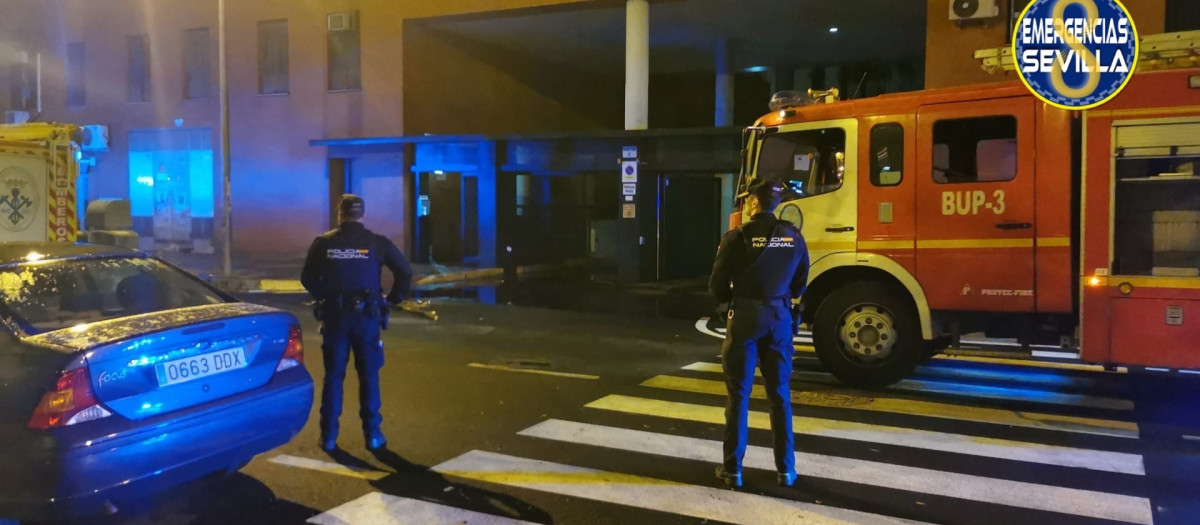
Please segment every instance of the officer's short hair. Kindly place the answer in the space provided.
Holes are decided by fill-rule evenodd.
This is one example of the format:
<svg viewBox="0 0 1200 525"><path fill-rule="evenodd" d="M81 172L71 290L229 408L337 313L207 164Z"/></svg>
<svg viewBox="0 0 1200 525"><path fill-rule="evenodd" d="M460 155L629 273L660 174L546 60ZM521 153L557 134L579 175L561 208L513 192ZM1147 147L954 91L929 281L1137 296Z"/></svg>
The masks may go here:
<svg viewBox="0 0 1200 525"><path fill-rule="evenodd" d="M341 196L338 209L340 214L343 219L352 220L357 220L362 218L365 213L365 204L362 198L353 194L345 194Z"/></svg>
<svg viewBox="0 0 1200 525"><path fill-rule="evenodd" d="M747 193L758 198L764 211L772 211L779 206L782 200L783 188L777 183L763 179L759 179L748 186Z"/></svg>

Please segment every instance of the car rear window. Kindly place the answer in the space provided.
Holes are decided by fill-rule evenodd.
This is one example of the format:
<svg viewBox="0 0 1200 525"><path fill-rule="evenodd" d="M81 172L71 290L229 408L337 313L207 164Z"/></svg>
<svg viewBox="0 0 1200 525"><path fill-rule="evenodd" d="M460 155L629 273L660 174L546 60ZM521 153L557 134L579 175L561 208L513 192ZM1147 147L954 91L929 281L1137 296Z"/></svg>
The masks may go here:
<svg viewBox="0 0 1200 525"><path fill-rule="evenodd" d="M217 291L181 271L150 258L110 257L41 261L0 267L0 299L8 313L30 334L46 332L104 320L179 308L221 303L226 301Z"/></svg>

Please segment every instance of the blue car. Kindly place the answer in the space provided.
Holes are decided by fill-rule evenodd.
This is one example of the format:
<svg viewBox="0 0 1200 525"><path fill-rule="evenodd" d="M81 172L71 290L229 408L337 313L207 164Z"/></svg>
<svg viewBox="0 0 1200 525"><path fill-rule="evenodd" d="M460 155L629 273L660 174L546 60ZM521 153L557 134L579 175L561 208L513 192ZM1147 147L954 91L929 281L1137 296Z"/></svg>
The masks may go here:
<svg viewBox="0 0 1200 525"><path fill-rule="evenodd" d="M214 473L237 470L257 455L289 442L305 425L313 400L313 382L304 366L300 324L291 313L238 301L183 271L140 252L105 246L8 243L0 247L0 424L0 518L23 519L85 515Z"/></svg>

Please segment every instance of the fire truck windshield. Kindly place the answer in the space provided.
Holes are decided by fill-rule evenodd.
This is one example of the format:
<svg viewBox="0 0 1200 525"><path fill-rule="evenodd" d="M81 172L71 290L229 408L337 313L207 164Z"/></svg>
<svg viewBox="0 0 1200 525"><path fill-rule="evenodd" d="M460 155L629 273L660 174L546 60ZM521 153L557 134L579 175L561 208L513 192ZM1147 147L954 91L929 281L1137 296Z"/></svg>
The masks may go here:
<svg viewBox="0 0 1200 525"><path fill-rule="evenodd" d="M757 175L782 184L785 188L785 201L814 196L835 191L842 186L842 164L844 157L846 132L839 128L773 133L768 133L763 140L757 164Z"/></svg>

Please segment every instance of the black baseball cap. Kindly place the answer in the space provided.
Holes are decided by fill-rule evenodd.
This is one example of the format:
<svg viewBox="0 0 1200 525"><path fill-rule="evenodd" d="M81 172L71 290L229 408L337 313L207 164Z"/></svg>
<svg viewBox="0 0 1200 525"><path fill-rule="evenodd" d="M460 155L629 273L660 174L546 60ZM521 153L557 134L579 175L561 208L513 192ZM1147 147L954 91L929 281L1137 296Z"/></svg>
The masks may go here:
<svg viewBox="0 0 1200 525"><path fill-rule="evenodd" d="M360 197L353 194L342 194L339 204L339 212L344 218L353 220L362 218L365 213L365 201Z"/></svg>
<svg viewBox="0 0 1200 525"><path fill-rule="evenodd" d="M760 178L752 182L747 189L747 194L752 195L765 200L777 200L782 198L784 188L779 183Z"/></svg>

